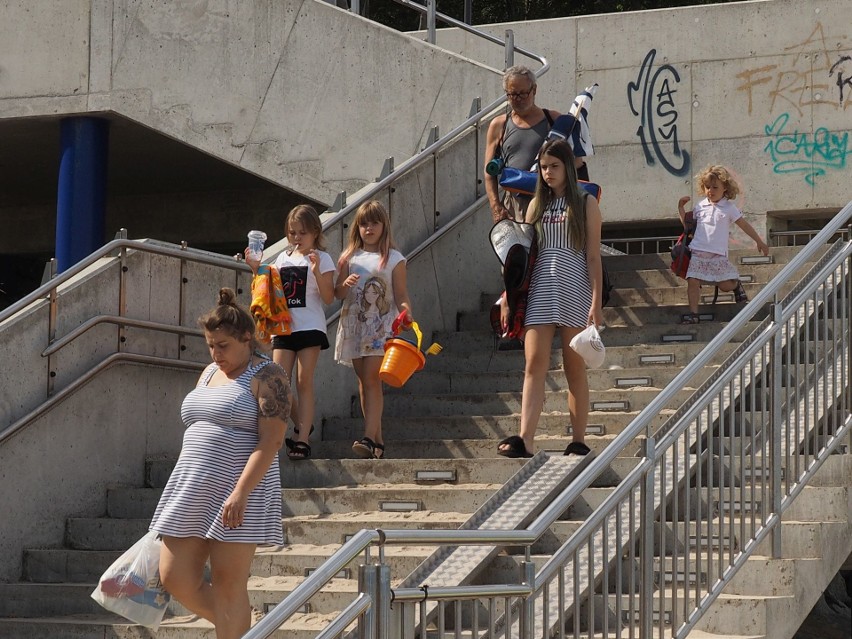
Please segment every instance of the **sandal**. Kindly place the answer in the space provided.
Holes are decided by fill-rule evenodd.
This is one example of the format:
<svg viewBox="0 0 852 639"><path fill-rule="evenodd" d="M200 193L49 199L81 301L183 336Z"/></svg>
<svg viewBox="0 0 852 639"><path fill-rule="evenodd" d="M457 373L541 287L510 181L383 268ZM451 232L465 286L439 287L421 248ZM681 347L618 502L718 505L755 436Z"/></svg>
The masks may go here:
<svg viewBox="0 0 852 639"><path fill-rule="evenodd" d="M289 437L285 439L285 444L289 451L293 451L297 444L302 443ZM297 437L300 433L299 429L294 427L293 432ZM314 430L314 426L312 424L309 433L309 437L313 434Z"/></svg>
<svg viewBox="0 0 852 639"><path fill-rule="evenodd" d="M353 452L359 457L365 459L382 459L384 456L385 444L380 444L365 436L360 440L353 443L352 448ZM381 451L383 455L378 455L376 451Z"/></svg>
<svg viewBox="0 0 852 639"><path fill-rule="evenodd" d="M691 325L700 323L700 315L697 313L686 313L681 316L681 325Z"/></svg>
<svg viewBox="0 0 852 639"><path fill-rule="evenodd" d="M589 454L591 450L585 443L573 441L566 448L563 455L573 455L584 456Z"/></svg>
<svg viewBox="0 0 852 639"><path fill-rule="evenodd" d="M312 451L310 446L307 442L295 441L289 449L287 454L289 459L294 460L306 460L311 458Z"/></svg>
<svg viewBox="0 0 852 639"><path fill-rule="evenodd" d="M738 281L736 288L733 290L735 302L739 303L748 302L748 296L741 281Z"/></svg>
<svg viewBox="0 0 852 639"><path fill-rule="evenodd" d="M527 451L524 441L519 435L513 435L502 440L498 443L498 454L508 458L529 458L533 457L533 454ZM504 450L499 448L499 447L504 445L510 447Z"/></svg>

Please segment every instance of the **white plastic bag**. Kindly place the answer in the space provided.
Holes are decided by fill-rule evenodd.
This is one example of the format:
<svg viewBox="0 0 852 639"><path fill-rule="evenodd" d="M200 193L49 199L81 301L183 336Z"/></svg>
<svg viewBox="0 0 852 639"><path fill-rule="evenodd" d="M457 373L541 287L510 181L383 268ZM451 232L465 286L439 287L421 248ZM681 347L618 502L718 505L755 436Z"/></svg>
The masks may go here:
<svg viewBox="0 0 852 639"><path fill-rule="evenodd" d="M100 578L99 583L91 595L101 606L126 618L133 622L156 630L161 622L170 599L170 594L163 589L159 576L159 561L162 542L155 531L150 531L115 561Z"/></svg>
<svg viewBox="0 0 852 639"><path fill-rule="evenodd" d="M574 350L585 360L587 367L592 368L598 368L603 365L605 358L605 347L601 339L598 328L593 324L576 335L572 339L569 345Z"/></svg>

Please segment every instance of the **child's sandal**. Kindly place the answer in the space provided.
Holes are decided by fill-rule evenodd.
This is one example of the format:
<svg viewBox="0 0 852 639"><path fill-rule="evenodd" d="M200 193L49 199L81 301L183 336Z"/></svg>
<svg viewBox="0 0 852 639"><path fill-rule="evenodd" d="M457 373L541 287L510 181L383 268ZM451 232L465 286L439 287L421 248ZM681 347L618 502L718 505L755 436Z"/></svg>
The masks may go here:
<svg viewBox="0 0 852 639"><path fill-rule="evenodd" d="M700 323L700 315L696 313L687 313L682 315L680 325L692 325Z"/></svg>

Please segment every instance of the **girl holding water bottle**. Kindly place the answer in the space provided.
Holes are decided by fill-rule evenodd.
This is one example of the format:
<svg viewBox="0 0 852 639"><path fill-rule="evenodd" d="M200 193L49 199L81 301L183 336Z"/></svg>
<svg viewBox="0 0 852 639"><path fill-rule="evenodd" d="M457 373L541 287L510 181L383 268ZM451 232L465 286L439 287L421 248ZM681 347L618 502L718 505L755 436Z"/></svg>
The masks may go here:
<svg viewBox="0 0 852 639"><path fill-rule="evenodd" d="M289 247L278 256L273 264L280 274L291 319L292 333L288 335L273 337L273 361L281 366L291 378L296 365L296 388L298 396L292 403L291 418L294 422L294 439L287 438L288 457L293 460L309 459L312 455L309 439L313 426L315 407L313 379L320 352L329 348L326 330L326 319L323 306L334 300L334 261L324 249L325 245L320 218L313 207L303 204L295 207L288 213L285 224ZM247 249L246 262L256 275L260 257Z"/></svg>

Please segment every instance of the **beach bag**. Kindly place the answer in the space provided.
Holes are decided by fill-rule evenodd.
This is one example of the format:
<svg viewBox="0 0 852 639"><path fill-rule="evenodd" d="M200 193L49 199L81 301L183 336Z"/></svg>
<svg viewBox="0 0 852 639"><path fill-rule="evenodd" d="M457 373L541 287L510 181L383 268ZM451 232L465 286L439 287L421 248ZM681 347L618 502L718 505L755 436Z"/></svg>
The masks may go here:
<svg viewBox="0 0 852 639"><path fill-rule="evenodd" d="M489 317L492 329L498 337L518 338L523 332L527 297L537 250L535 231L533 225L521 223L506 219L498 222L493 226L489 234L492 246L503 267L503 275L505 290L504 297L509 309L509 325L504 332L500 319L500 300L492 306Z"/></svg>
<svg viewBox="0 0 852 639"><path fill-rule="evenodd" d="M671 250L671 271L678 277L685 279L687 274L691 257L691 251L689 246L694 235L695 225L692 212L688 212L685 217L684 222L684 231L680 236Z"/></svg>
<svg viewBox="0 0 852 639"><path fill-rule="evenodd" d="M156 532L150 531L117 559L100 578L98 585L90 596L106 609L116 613L135 623L155 630L159 627L171 597L161 584L159 573L159 563L162 544Z"/></svg>

